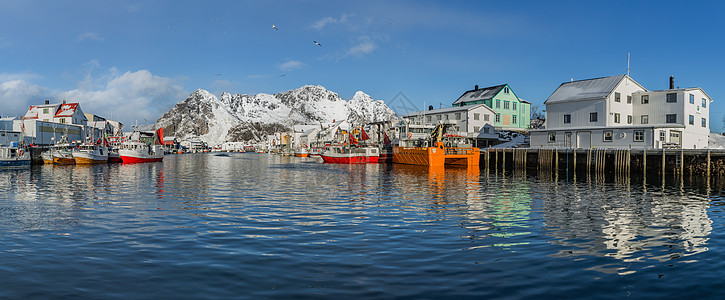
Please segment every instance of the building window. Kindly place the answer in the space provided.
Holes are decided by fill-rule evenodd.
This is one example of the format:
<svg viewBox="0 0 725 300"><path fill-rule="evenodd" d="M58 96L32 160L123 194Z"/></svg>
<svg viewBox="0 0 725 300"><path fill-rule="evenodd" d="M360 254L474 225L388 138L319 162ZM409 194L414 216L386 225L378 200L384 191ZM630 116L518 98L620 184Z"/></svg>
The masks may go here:
<svg viewBox="0 0 725 300"><path fill-rule="evenodd" d="M495 122L500 122L500 113L497 113L495 116Z"/></svg>
<svg viewBox="0 0 725 300"><path fill-rule="evenodd" d="M689 125L694 125L694 117L693 115L689 115Z"/></svg>
<svg viewBox="0 0 725 300"><path fill-rule="evenodd" d="M563 117L563 123L567 124L571 123L571 115L569 114L565 114Z"/></svg>
<svg viewBox="0 0 725 300"><path fill-rule="evenodd" d="M620 113L614 113L614 122L616 123L620 123Z"/></svg>
<svg viewBox="0 0 725 300"><path fill-rule="evenodd" d="M432 117L430 116L426 116L426 120L427 122L431 122L432 121Z"/></svg>
<svg viewBox="0 0 725 300"><path fill-rule="evenodd" d="M676 103L677 101L677 94L675 93L670 93L666 94L666 102L669 103Z"/></svg>
<svg viewBox="0 0 725 300"><path fill-rule="evenodd" d="M705 108L707 107L707 100L704 98L702 98L702 107Z"/></svg>
<svg viewBox="0 0 725 300"><path fill-rule="evenodd" d="M660 141L665 142L666 140L666 132L667 131L663 130L661 131L660 132Z"/></svg>
<svg viewBox="0 0 725 300"><path fill-rule="evenodd" d="M630 104L632 103L632 97L633 96L629 95L627 97L627 103Z"/></svg>
<svg viewBox="0 0 725 300"><path fill-rule="evenodd" d="M690 104L694 104L694 94L690 94L689 96L689 100Z"/></svg>
<svg viewBox="0 0 725 300"><path fill-rule="evenodd" d="M504 109L509 109L510 103L510 101L504 101Z"/></svg>
<svg viewBox="0 0 725 300"><path fill-rule="evenodd" d="M504 89L504 93L507 94L511 93L510 92L510 91L509 87L505 87Z"/></svg>
<svg viewBox="0 0 725 300"><path fill-rule="evenodd" d="M484 133L489 133L490 128L488 127L484 127Z"/></svg>
<svg viewBox="0 0 725 300"><path fill-rule="evenodd" d="M501 100L498 100L497 98L496 103L496 108L500 108Z"/></svg>
<svg viewBox="0 0 725 300"><path fill-rule="evenodd" d="M441 120L442 116L440 115L436 115L436 118L439 122Z"/></svg>
<svg viewBox="0 0 725 300"><path fill-rule="evenodd" d="M514 102L512 104L512 110L517 110L517 104L518 103Z"/></svg>
<svg viewBox="0 0 725 300"><path fill-rule="evenodd" d="M517 117L516 115L512 115L512 124L517 124Z"/></svg>
<svg viewBox="0 0 725 300"><path fill-rule="evenodd" d="M478 113L474 113L474 120L479 120L480 118L480 114Z"/></svg>
<svg viewBox="0 0 725 300"><path fill-rule="evenodd" d="M612 142L613 138L613 131L609 130L603 132L603 141L606 142Z"/></svg>
<svg viewBox="0 0 725 300"><path fill-rule="evenodd" d="M628 115L627 118L627 124L632 124L633 120L633 116L632 115Z"/></svg>
<svg viewBox="0 0 725 300"><path fill-rule="evenodd" d="M484 121L488 122L490 119L489 115L487 114L485 114L484 117Z"/></svg>
<svg viewBox="0 0 725 300"><path fill-rule="evenodd" d="M556 141L556 133L554 132L549 132L548 135L548 142L551 143L555 143Z"/></svg>
<svg viewBox="0 0 725 300"><path fill-rule="evenodd" d="M65 119L63 118L61 118L60 121L61 124L65 124Z"/></svg>
<svg viewBox="0 0 725 300"><path fill-rule="evenodd" d="M474 132L479 132L480 131L480 127L478 126L474 126Z"/></svg>
<svg viewBox="0 0 725 300"><path fill-rule="evenodd" d="M706 118L701 118L701 126L703 127L707 127L707 123Z"/></svg>
<svg viewBox="0 0 725 300"><path fill-rule="evenodd" d="M592 112L591 114L590 112L590 122L597 122L597 114L596 112Z"/></svg>
<svg viewBox="0 0 725 300"><path fill-rule="evenodd" d="M447 113L445 116L446 121L447 120L449 119L449 115Z"/></svg>
<svg viewBox="0 0 725 300"><path fill-rule="evenodd" d="M49 113L49 109L48 108L44 108L43 110L43 114L48 114Z"/></svg>
<svg viewBox="0 0 725 300"><path fill-rule="evenodd" d="M641 118L641 124L648 124L648 115L642 115Z"/></svg>
<svg viewBox="0 0 725 300"><path fill-rule="evenodd" d="M459 113L455 113L455 118L456 120L460 120L461 118L461 114Z"/></svg>
<svg viewBox="0 0 725 300"><path fill-rule="evenodd" d="M675 114L666 114L666 123L677 123L677 115Z"/></svg>
<svg viewBox="0 0 725 300"><path fill-rule="evenodd" d="M634 134L633 137L635 142L643 142L644 140L644 130L634 130Z"/></svg>
<svg viewBox="0 0 725 300"><path fill-rule="evenodd" d="M621 102L621 94L619 92L615 92L615 97L614 101L617 102Z"/></svg>
<svg viewBox="0 0 725 300"><path fill-rule="evenodd" d="M649 95L642 95L641 98L641 103L644 104L648 104L649 102Z"/></svg>

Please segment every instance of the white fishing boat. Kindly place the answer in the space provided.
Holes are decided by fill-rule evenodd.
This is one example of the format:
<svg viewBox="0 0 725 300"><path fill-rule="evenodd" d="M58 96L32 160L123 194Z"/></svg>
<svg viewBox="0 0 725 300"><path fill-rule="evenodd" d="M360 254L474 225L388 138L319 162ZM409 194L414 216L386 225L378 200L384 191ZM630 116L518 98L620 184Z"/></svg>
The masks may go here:
<svg viewBox="0 0 725 300"><path fill-rule="evenodd" d="M75 164L75 160L73 156L73 150L77 145L70 143L72 144L61 144L54 146L54 150L52 151L53 163L56 164Z"/></svg>
<svg viewBox="0 0 725 300"><path fill-rule="evenodd" d="M13 142L8 146L0 145L0 168L26 168L30 166L30 160L31 160L29 151L23 147L20 147L17 142Z"/></svg>
<svg viewBox="0 0 725 300"><path fill-rule="evenodd" d="M163 139L163 127L155 132L152 137L142 138L141 133L137 131L132 134L132 138L122 143L120 148L118 151L120 157L123 163L130 163L153 162L162 161L164 156Z"/></svg>
<svg viewBox="0 0 725 300"><path fill-rule="evenodd" d="M72 154L76 164L91 164L108 163L108 149L102 145L90 144L82 144L77 148L73 150Z"/></svg>

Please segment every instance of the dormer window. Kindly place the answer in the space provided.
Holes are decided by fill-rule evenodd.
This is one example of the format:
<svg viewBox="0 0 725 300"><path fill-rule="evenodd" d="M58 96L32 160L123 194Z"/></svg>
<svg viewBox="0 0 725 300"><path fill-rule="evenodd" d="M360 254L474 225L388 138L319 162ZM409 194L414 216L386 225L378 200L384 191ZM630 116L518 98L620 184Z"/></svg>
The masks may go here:
<svg viewBox="0 0 725 300"><path fill-rule="evenodd" d="M509 94L510 92L510 91L509 87L504 87L504 94Z"/></svg>

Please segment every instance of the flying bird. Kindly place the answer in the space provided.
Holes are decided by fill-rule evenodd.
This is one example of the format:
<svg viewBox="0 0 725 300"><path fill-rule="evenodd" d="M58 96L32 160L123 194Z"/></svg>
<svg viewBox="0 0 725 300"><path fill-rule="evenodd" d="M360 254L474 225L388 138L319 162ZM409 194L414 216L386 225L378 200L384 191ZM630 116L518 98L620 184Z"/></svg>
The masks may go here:
<svg viewBox="0 0 725 300"><path fill-rule="evenodd" d="M217 21L219 21L219 18L214 19Z"/></svg>
<svg viewBox="0 0 725 300"><path fill-rule="evenodd" d="M317 45L319 46L323 46L321 44L316 41L312 41Z"/></svg>
<svg viewBox="0 0 725 300"><path fill-rule="evenodd" d="M285 77L286 75L287 74L284 74L280 75L280 77Z"/></svg>
<svg viewBox="0 0 725 300"><path fill-rule="evenodd" d="M214 74L217 76L221 76L223 74L218 73Z"/></svg>
<svg viewBox="0 0 725 300"><path fill-rule="evenodd" d="M278 30L278 28L273 24L272 23L272 28L276 30Z"/></svg>

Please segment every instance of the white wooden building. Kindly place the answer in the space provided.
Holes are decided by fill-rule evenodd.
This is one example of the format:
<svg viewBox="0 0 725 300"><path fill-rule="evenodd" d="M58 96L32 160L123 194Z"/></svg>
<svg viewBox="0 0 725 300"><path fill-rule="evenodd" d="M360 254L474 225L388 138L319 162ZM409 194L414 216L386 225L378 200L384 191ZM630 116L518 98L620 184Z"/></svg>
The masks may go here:
<svg viewBox="0 0 725 300"><path fill-rule="evenodd" d="M701 88L674 89L674 82L670 79L670 90L649 91L627 75L614 76L562 83L545 102L547 118L545 129L532 130L530 140L531 148L598 148L631 149L674 148L699 149L707 147L709 134L709 110L711 99Z"/></svg>
<svg viewBox="0 0 725 300"><path fill-rule="evenodd" d="M495 131L494 125L496 112L485 104L479 104L475 105L471 105L429 110L416 112L403 116L404 126L397 126L396 135L404 138L406 137L416 139L428 137L432 129L439 123L448 124L452 126L448 128L447 133L460 138L462 143L469 144L476 146L484 146L487 140L498 140L498 135Z"/></svg>

